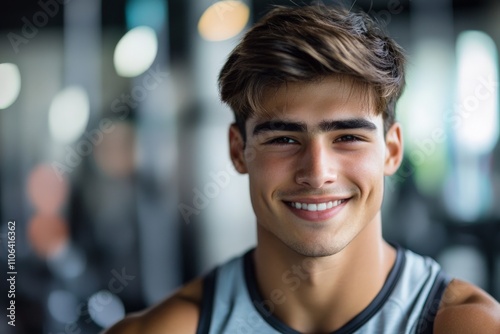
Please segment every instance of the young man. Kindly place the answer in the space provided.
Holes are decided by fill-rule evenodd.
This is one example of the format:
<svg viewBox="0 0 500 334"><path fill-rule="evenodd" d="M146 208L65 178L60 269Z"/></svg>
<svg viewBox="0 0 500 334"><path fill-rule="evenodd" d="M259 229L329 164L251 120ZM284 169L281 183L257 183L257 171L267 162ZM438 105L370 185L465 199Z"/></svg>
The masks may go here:
<svg viewBox="0 0 500 334"><path fill-rule="evenodd" d="M395 173L402 161L403 149L401 127L394 119L395 104L404 86L404 57L400 47L382 33L366 15L354 13L346 9L311 6L299 8L276 8L250 30L231 54L220 74L221 98L234 110L236 122L229 129L230 154L235 167L240 173L249 175L251 199L257 219L258 244L255 249L219 267L206 276L189 283L165 301L141 314L129 316L106 333L331 333L500 333L500 306L493 298L475 286L446 276L437 263L384 241L381 234L381 209L385 176Z"/></svg>

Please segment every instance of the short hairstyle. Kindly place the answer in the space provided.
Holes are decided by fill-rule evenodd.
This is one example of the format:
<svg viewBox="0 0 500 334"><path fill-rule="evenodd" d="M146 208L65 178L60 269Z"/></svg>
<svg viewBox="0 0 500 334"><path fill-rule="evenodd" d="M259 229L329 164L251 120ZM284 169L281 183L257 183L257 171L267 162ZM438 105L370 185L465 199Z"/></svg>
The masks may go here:
<svg viewBox="0 0 500 334"><path fill-rule="evenodd" d="M246 141L245 121L258 110L262 110L262 102L265 92L270 88L278 88L289 82L310 82L320 80L327 76L347 77L366 86L373 94L377 114L382 113L385 133L395 121L395 105L402 92L405 83L404 74L405 55L401 47L392 39L388 37L373 19L363 12L355 12L344 7L334 7L323 5L311 5L300 7L275 7L250 29L229 56L219 75L219 87L221 100L229 105L235 116L235 121Z"/></svg>

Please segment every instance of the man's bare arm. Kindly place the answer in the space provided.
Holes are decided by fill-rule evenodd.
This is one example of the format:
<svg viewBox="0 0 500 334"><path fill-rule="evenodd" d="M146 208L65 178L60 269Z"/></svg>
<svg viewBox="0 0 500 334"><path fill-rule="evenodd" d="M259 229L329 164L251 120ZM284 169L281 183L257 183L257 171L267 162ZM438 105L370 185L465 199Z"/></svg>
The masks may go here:
<svg viewBox="0 0 500 334"><path fill-rule="evenodd" d="M130 315L107 330L102 334L154 334L158 333L187 334L195 334L197 328L200 315L200 307L202 292L202 280L198 279L188 284L182 288L172 296L159 304L147 310L140 313Z"/></svg>
<svg viewBox="0 0 500 334"><path fill-rule="evenodd" d="M456 333L473 334L479 333L490 334L495 334L500 333L500 304L484 291L469 283L458 280L453 280L446 290L442 300L442 304L436 316L434 327L434 332L438 334Z"/></svg>

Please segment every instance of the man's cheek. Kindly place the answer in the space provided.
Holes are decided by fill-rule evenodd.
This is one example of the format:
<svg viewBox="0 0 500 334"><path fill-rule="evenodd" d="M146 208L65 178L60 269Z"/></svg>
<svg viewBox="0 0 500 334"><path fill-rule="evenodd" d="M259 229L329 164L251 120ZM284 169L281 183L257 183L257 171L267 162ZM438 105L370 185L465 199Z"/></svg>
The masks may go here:
<svg viewBox="0 0 500 334"><path fill-rule="evenodd" d="M383 175L383 166L377 163L374 163L374 160L366 159L368 160L358 160L356 164L353 164L349 167L343 170L345 178L347 179L363 192L368 190L374 186L378 186L384 182L379 182L384 179L379 175Z"/></svg>

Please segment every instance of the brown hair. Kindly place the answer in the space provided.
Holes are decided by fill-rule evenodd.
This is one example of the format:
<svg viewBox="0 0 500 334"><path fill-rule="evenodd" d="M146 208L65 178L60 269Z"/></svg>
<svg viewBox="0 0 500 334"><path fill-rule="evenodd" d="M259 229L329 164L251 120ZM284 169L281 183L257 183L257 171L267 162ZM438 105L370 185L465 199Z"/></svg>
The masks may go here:
<svg viewBox="0 0 500 334"><path fill-rule="evenodd" d="M219 88L222 101L228 104L234 112L236 122L245 139L245 122L255 111L263 109L261 105L265 89L280 87L288 82L311 82L330 75L346 76L369 87L374 93L377 113L383 113L385 132L395 122L395 105L404 88L404 67L405 59L402 48L384 33L378 25L365 13L356 13L344 7L328 7L324 5L313 5L301 7L278 7L273 9L247 32L242 40L229 56L219 75Z"/></svg>

